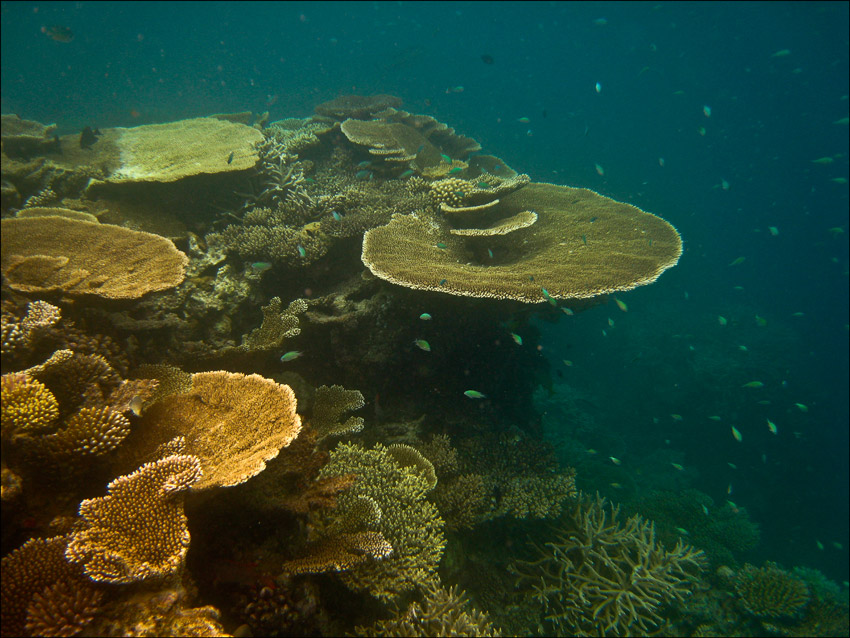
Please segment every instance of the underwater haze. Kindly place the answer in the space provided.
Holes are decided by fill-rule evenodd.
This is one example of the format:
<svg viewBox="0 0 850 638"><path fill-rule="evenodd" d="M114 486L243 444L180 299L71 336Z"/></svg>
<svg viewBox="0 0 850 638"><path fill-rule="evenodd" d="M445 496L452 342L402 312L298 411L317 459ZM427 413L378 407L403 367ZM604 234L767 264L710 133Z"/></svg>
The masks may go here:
<svg viewBox="0 0 850 638"><path fill-rule="evenodd" d="M222 113L269 112L268 121L311 117L316 106L344 95L390 94L403 99L402 109L443 122L533 181L587 189L662 217L680 232L684 249L678 264L651 283L574 312L554 301L492 314L505 344L525 349L525 359L505 361L527 399L502 408L480 372L464 391L481 391L483 398L455 393L458 411L446 409L446 423L462 409L499 422L496 436L511 437L506 415L525 410L517 438L535 438L553 452L557 468L575 467L577 489L623 504L624 512L652 518L662 510L653 494L702 494L706 516L744 512L759 540L728 551L735 569L772 561L785 569L817 569L842 590L836 596L845 602L850 571L850 462L848 220L849 3L845 2L521 2L239 2L2 2L0 111L57 127L59 137L93 129L142 126ZM399 394L367 385L364 437L375 421L415 417L403 405L433 405L431 433L461 434L441 424L439 376L419 357L391 368ZM499 598L474 576L477 563L447 564L453 540L466 549L495 521L473 529L452 529L440 570L445 585L462 584L475 605L514 633L538 629L492 607ZM440 323L437 303L419 306L402 348L436 358L452 322ZM520 518L492 533L506 544L480 552L519 552L531 535L544 547L547 536L539 521L526 528ZM254 632L273 631L230 611L236 604L209 583L198 605L215 604L229 632L245 621ZM463 346L463 335L453 335L454 358L442 362L452 383L461 383L483 345ZM310 377L310 351L295 344L276 354L275 366L293 365L311 383L327 382L324 376ZM272 269L254 305L255 315L274 296L293 289L290 271ZM666 544L681 540L707 551L693 525L668 513ZM354 602L339 614L362 625L386 616L385 610L354 611ZM4 555L28 538L19 531L4 537ZM331 263L307 287L321 291L334 269ZM563 625L548 625L540 612L541 629L571 634ZM343 619L325 631L354 631ZM793 622L786 619L779 635L793 634ZM234 319L234 335L250 329Z"/></svg>

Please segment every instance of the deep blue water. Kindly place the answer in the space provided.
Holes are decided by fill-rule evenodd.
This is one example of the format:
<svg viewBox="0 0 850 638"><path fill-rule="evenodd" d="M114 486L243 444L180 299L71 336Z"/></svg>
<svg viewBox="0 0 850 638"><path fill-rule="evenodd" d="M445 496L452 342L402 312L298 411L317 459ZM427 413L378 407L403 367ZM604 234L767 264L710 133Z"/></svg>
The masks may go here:
<svg viewBox="0 0 850 638"><path fill-rule="evenodd" d="M839 582L848 578L848 185L830 180L848 178L848 125L833 123L848 116L848 3L840 3L306 3L7 3L2 3L2 112L59 125L64 133L86 126L130 126L222 112L270 110L272 119L310 114L314 105L343 93L390 93L403 97L406 110L434 115L535 180L587 187L661 215L681 230L686 246L682 261L655 284L620 296L630 307L624 314L611 303L555 324L540 322L542 351L566 382L611 406L602 418L630 442L623 461L668 444L700 473L694 485L720 502L729 497L745 507L762 528L762 556L785 564L817 567ZM766 388L745 407L718 424L705 418L729 403L728 389L693 371L706 350L726 358L733 369L750 355ZM54 42L41 30L54 25L68 26L76 35L71 42ZM740 444L728 432L732 423L744 433ZM767 432L766 418L778 423L778 437ZM831 165L811 162L832 156Z"/></svg>

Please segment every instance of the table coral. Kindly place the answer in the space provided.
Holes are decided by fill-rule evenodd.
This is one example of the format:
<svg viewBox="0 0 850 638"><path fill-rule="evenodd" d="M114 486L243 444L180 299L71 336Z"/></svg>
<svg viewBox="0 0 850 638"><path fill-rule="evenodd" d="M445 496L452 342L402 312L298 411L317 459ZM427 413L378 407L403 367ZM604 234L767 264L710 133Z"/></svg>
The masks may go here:
<svg viewBox="0 0 850 638"><path fill-rule="evenodd" d="M103 497L82 501L79 512L84 524L73 533L65 553L69 562L82 564L85 571L93 581L115 583L132 583L173 574L182 564L189 546L189 534L181 493L189 489L201 476L201 465L196 456L174 455L144 465L131 474L114 479L107 487L109 494Z"/></svg>

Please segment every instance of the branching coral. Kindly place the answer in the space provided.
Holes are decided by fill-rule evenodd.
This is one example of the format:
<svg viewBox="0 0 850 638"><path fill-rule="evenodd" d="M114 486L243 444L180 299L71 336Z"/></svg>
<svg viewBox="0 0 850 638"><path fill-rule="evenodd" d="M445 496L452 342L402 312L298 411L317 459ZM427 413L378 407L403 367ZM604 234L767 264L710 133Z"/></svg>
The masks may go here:
<svg viewBox="0 0 850 638"><path fill-rule="evenodd" d="M556 540L535 548L540 557L535 561L516 561L511 568L518 577L518 585L528 588L528 595L542 605L546 619L559 635L601 636L608 635L630 635L655 631L666 623L660 613L662 606L675 600L682 601L690 592L689 578L701 569L702 553L680 542L672 551L666 551L655 539L654 525L635 515L622 523L617 520L619 507L608 507L598 495L595 500L577 504L563 520L567 524L558 531Z"/></svg>
<svg viewBox="0 0 850 638"><path fill-rule="evenodd" d="M401 466L382 444L378 444L370 451L356 444L340 444L332 451L330 460L320 473L321 477L352 473L358 476L357 482L345 493L339 497L339 506L319 522L319 528L333 529L333 519L345 518L352 510L363 506L362 497L368 497L381 512L380 521L366 521L380 532L393 548L393 554L379 561L367 562L341 574L342 580L352 589L369 591L372 595L382 599L391 599L411 589L434 574L445 547L445 541L442 530L443 522L438 515L436 508L424 499L430 485L417 468Z"/></svg>
<svg viewBox="0 0 850 638"><path fill-rule="evenodd" d="M498 629L494 628L487 614L472 607L464 592L453 586L447 590L433 581L423 584L424 596L422 602L412 602L405 611L398 610L392 618L378 622L369 627L356 627L356 636L466 636L483 637L498 636L503 633Z"/></svg>
<svg viewBox="0 0 850 638"><path fill-rule="evenodd" d="M328 386L324 385L316 389L310 423L317 433L320 439L333 435L339 435L362 431L364 419L358 416L350 416L343 421L342 417L347 411L360 409L365 405L362 393L356 390L347 390L339 385Z"/></svg>

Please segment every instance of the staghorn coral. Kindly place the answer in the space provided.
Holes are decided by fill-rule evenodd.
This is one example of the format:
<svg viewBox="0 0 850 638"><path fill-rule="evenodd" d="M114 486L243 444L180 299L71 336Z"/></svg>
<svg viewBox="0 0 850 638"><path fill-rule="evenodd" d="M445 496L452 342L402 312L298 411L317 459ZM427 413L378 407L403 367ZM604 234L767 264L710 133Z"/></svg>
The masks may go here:
<svg viewBox="0 0 850 638"><path fill-rule="evenodd" d="M192 374L192 388L187 392L166 396L146 409L138 427L121 451L124 455L124 464L135 463L136 459L151 458L159 447L179 439L172 451L198 456L204 475L192 488L198 490L221 486L233 486L244 482L262 471L268 461L278 456L279 452L296 438L301 428L301 419L296 413L296 400L291 388L255 374L247 375L222 371Z"/></svg>
<svg viewBox="0 0 850 638"><path fill-rule="evenodd" d="M484 521L493 518L494 501L492 486L485 475L477 474L463 474L439 483L439 489L435 491L433 498L448 529L452 530L465 529L470 529Z"/></svg>
<svg viewBox="0 0 850 638"><path fill-rule="evenodd" d="M664 626L665 622L659 612L662 606L675 600L682 601L690 592L689 578L701 569L702 553L680 542L669 552L656 542L653 524L635 515L622 523L617 520L619 507L607 507L605 500L597 495L596 499L578 503L562 521L566 524L557 533L556 540L547 542L544 547L533 545L540 557L531 561L516 561L510 568L518 576L517 585L527 588L527 596L538 602L544 610L546 620L558 635L600 636L648 633Z"/></svg>
<svg viewBox="0 0 850 638"><path fill-rule="evenodd" d="M451 440L449 436L444 434L437 434L432 436L428 441L417 444L417 448L432 464L438 475L443 476L455 473L458 469L458 455L457 451L451 444Z"/></svg>
<svg viewBox="0 0 850 638"><path fill-rule="evenodd" d="M502 635L501 631L493 626L487 614L479 611L471 606L464 592L458 590L457 585L446 589L433 580L423 584L424 594L421 602L412 602L405 611L397 610L391 619L379 621L368 627L355 627L355 634L361 636L463 636L490 637Z"/></svg>
<svg viewBox="0 0 850 638"><path fill-rule="evenodd" d="M434 467L430 461L426 458L415 448L405 444L397 443L388 446L387 451L395 460L399 465L405 468L410 468L418 472L426 480L429 490L433 490L437 483L437 478Z"/></svg>
<svg viewBox="0 0 850 638"><path fill-rule="evenodd" d="M774 563L768 562L761 568L747 564L737 572L734 583L739 602L747 612L759 618L772 618L793 617L801 615L810 598L809 588L803 580L784 570Z"/></svg>
<svg viewBox="0 0 850 638"><path fill-rule="evenodd" d="M59 292L71 295L92 295L109 299L136 299L148 293L175 287L183 281L188 259L169 239L152 234L107 224L98 224L54 216L4 219L2 223L2 271L12 289L23 292Z"/></svg>
<svg viewBox="0 0 850 638"><path fill-rule="evenodd" d="M183 455L173 455L144 465L131 474L117 478L108 484L108 496L83 501L80 505L81 527L72 533L65 555L70 562L82 564L87 575L96 582L131 583L151 578L160 578L172 574L181 567L189 544L189 532L183 508L182 492L187 491L201 476L201 466L198 457Z"/></svg>
<svg viewBox="0 0 850 638"><path fill-rule="evenodd" d="M345 412L362 408L365 404L362 393L356 390L346 390L343 386L337 385L329 386L323 385L316 389L310 422L312 426L316 431L320 440L328 436L358 432L363 429L364 418L356 416L350 416L342 422L342 418Z"/></svg>
<svg viewBox="0 0 850 638"><path fill-rule="evenodd" d="M575 485L575 469L568 468L563 473L549 476L512 477L507 483L495 511L494 516L508 515L515 518L553 518L560 515L564 501L576 497L577 493Z"/></svg>
<svg viewBox="0 0 850 638"><path fill-rule="evenodd" d="M352 473L358 476L356 483L345 493L340 496L337 509L323 515L324 519L318 522L318 534L322 537L322 529L333 530L333 519L345 518L353 507L363 507L360 498L365 496L374 501L381 513L380 519L374 526L392 546L393 554L381 560L358 565L340 575L346 585L353 590L367 590L377 598L387 600L412 589L419 583L432 577L445 547L445 540L442 532L443 522L438 515L436 508L425 500L428 482L419 471L399 465L383 445L379 444L369 451L357 444L339 444L330 454L330 460L320 473L320 477Z"/></svg>
<svg viewBox="0 0 850 638"><path fill-rule="evenodd" d="M387 225L369 230L364 235L362 261L376 276L404 287L442 292L453 295L517 300L527 303L540 303L551 299L582 299L650 284L678 261L682 250L681 238L675 229L664 220L630 205L611 200L589 190L533 183L502 197L498 206L487 210L495 217L503 218L532 210L539 217L534 225L512 233L495 248L494 259L485 259L486 252L476 252L474 246L450 234L444 222L411 216L397 216Z"/></svg>
<svg viewBox="0 0 850 638"><path fill-rule="evenodd" d="M38 435L54 429L59 416L59 406L57 400L44 384L24 373L12 373L1 376L0 381L2 385L2 437L5 442L20 436Z"/></svg>

